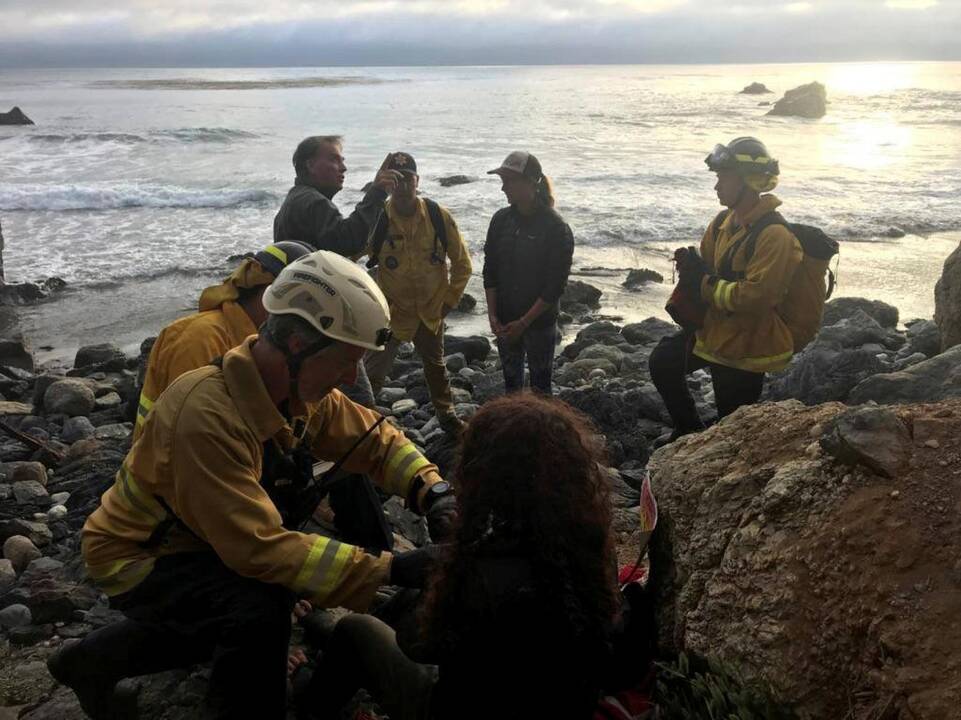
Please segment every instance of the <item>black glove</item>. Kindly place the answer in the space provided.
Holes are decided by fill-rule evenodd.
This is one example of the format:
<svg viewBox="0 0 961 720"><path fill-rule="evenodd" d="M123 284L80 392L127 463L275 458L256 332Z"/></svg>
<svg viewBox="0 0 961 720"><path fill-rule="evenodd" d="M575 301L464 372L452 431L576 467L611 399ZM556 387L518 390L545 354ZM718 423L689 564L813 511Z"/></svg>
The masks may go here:
<svg viewBox="0 0 961 720"><path fill-rule="evenodd" d="M445 556L450 546L430 544L421 548L393 554L390 573L390 584L411 588L424 588L428 575L433 564Z"/></svg>
<svg viewBox="0 0 961 720"><path fill-rule="evenodd" d="M431 540L435 542L443 542L452 538L454 526L457 516L457 504L456 497L452 494L447 494L433 500L429 506L425 515Z"/></svg>
<svg viewBox="0 0 961 720"><path fill-rule="evenodd" d="M689 245L683 253L676 253L679 285L695 297L700 297L702 279L708 274L708 269L703 259L695 247Z"/></svg>

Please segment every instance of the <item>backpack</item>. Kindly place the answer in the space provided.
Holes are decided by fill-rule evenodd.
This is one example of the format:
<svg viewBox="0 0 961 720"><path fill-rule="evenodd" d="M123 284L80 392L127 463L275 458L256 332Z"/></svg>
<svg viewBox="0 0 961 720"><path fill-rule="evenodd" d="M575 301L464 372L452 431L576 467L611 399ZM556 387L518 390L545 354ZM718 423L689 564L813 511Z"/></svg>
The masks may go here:
<svg viewBox="0 0 961 720"><path fill-rule="evenodd" d="M432 259L442 260L447 254L448 242L446 224L440 206L434 201L428 198L424 199L430 221L435 233ZM365 267L372 268L379 264L379 256L388 235L389 219L385 210L379 216L374 228L371 233L369 243L370 247L369 258ZM438 254L438 244L442 250Z"/></svg>
<svg viewBox="0 0 961 720"><path fill-rule="evenodd" d="M798 352L814 338L820 327L824 304L831 296L836 285L836 275L830 268L830 260L840 252L838 242L816 227L797 223L789 223L777 211L771 211L758 219L747 234L729 247L718 263L717 269L719 277L728 281L736 281L745 278L744 272L733 272L733 259L739 248L744 247L745 266L749 263L755 251L758 237L770 225L784 225L798 240L804 255L790 287L784 302L785 306L806 306L811 310L796 318L783 318L789 326L794 340L794 353ZM724 210L716 217L711 226L715 247L721 226L730 211ZM826 284L822 282L826 272L827 278ZM804 282L813 279L817 282Z"/></svg>

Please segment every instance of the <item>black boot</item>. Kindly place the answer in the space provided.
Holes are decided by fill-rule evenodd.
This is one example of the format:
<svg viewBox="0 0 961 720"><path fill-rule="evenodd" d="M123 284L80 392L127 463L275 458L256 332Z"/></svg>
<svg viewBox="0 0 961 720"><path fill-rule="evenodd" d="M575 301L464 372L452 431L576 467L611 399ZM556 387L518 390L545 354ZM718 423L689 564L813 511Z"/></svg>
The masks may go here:
<svg viewBox="0 0 961 720"><path fill-rule="evenodd" d="M99 663L95 654L89 647L84 647L84 640L72 640L67 642L47 660L48 670L57 682L72 689L77 696L80 706L87 715L94 720L134 720L137 716L137 689L130 688L118 689L117 684L122 677Z"/></svg>

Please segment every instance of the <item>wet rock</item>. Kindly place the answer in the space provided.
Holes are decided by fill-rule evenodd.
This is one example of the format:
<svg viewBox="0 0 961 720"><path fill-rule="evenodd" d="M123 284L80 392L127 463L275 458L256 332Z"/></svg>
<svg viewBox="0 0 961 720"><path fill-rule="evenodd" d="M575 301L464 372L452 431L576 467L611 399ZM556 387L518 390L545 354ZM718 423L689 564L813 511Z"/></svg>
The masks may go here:
<svg viewBox="0 0 961 720"><path fill-rule="evenodd" d="M32 615L30 610L27 606L19 604L12 604L0 610L0 626L7 628L14 628L32 624Z"/></svg>
<svg viewBox="0 0 961 720"><path fill-rule="evenodd" d="M418 406L417 402L410 398L406 398L394 402L391 406L391 412L396 416L401 416L416 410Z"/></svg>
<svg viewBox="0 0 961 720"><path fill-rule="evenodd" d="M16 584L17 578L17 574L10 559L2 558L0 561L0 597L4 594Z"/></svg>
<svg viewBox="0 0 961 720"><path fill-rule="evenodd" d="M629 289L637 289L649 283L664 283L664 276L655 271L646 268L642 269L631 269L622 285Z"/></svg>
<svg viewBox="0 0 961 720"><path fill-rule="evenodd" d="M74 361L74 369L94 367L101 371L113 370L117 371L125 369L126 363L126 356L117 346L111 343L82 346L77 352Z"/></svg>
<svg viewBox="0 0 961 720"><path fill-rule="evenodd" d="M449 372L456 373L467 366L467 361L463 353L455 353L445 357L445 364Z"/></svg>
<svg viewBox="0 0 961 720"><path fill-rule="evenodd" d="M404 398L406 394L405 388L395 387L385 387L377 394L377 401L380 405L389 407L394 403Z"/></svg>
<svg viewBox="0 0 961 720"><path fill-rule="evenodd" d="M752 83L744 87L739 94L762 94L771 93L772 91L766 87L763 83L753 82Z"/></svg>
<svg viewBox="0 0 961 720"><path fill-rule="evenodd" d="M867 377L851 390L848 401L857 404L873 401L880 404L919 402L931 402L961 396L961 346L956 346L929 359L897 372L871 375Z"/></svg>
<svg viewBox="0 0 961 720"><path fill-rule="evenodd" d="M48 480L48 474L46 468L42 463L29 461L16 463L9 476L10 483L30 482L34 482L46 487Z"/></svg>
<svg viewBox="0 0 961 720"><path fill-rule="evenodd" d="M457 312L465 314L471 313L475 308L477 304L477 300L469 293L465 292L462 295L455 310Z"/></svg>
<svg viewBox="0 0 961 720"><path fill-rule="evenodd" d="M826 91L824 85L818 82L813 82L787 91L783 97L774 104L768 115L783 116L791 116L815 119L823 117L826 112Z"/></svg>
<svg viewBox="0 0 961 720"><path fill-rule="evenodd" d="M95 428L88 418L84 416L70 417L65 421L60 436L62 441L68 444L72 444L80 440L94 436L95 432Z"/></svg>
<svg viewBox="0 0 961 720"><path fill-rule="evenodd" d="M600 304L601 290L585 282L577 280L568 280L566 287L560 299L560 307L574 314L569 306L574 305L581 305L591 308L599 308Z"/></svg>
<svg viewBox="0 0 961 720"><path fill-rule="evenodd" d="M58 505L65 505L70 497L70 492L58 492L54 493L50 496L52 502Z"/></svg>
<svg viewBox="0 0 961 720"><path fill-rule="evenodd" d="M448 187L476 182L477 178L460 174L445 176L438 179L438 183L443 187Z"/></svg>
<svg viewBox="0 0 961 720"><path fill-rule="evenodd" d="M941 350L944 351L957 345L961 344L961 245L949 255L944 264L942 274L935 286L935 308L934 319L940 330L941 336Z"/></svg>
<svg viewBox="0 0 961 720"><path fill-rule="evenodd" d="M0 339L0 365L14 367L28 371L33 372L35 366L33 356L22 339Z"/></svg>
<svg viewBox="0 0 961 720"><path fill-rule="evenodd" d="M852 348L875 343L882 345L886 348L897 350L906 344L905 337L893 330L884 327L873 318L859 308L854 313L832 325L822 327L816 338L817 342L823 345L827 344L842 348Z"/></svg>
<svg viewBox="0 0 961 720"><path fill-rule="evenodd" d="M95 396L88 384L77 379L67 378L55 382L49 386L44 394L43 405L47 412L53 414L63 414L71 417L84 415L88 415L95 409Z"/></svg>
<svg viewBox="0 0 961 720"><path fill-rule="evenodd" d="M0 125L32 125L36 124L17 106L15 106L8 112L0 113Z"/></svg>
<svg viewBox="0 0 961 720"><path fill-rule="evenodd" d="M886 365L873 353L860 348L840 349L832 345L815 341L792 359L787 368L766 378L762 398L772 400L797 399L808 405L832 401L847 401L853 388L865 379L887 370Z"/></svg>
<svg viewBox="0 0 961 720"><path fill-rule="evenodd" d="M638 323L632 323L624 326L621 330L622 336L630 343L636 345L644 345L658 342L663 337L674 334L679 331L679 327L673 323L662 320L653 316Z"/></svg>
<svg viewBox="0 0 961 720"><path fill-rule="evenodd" d="M33 403L39 413L44 408L43 401L47 389L56 382L64 378L59 375L44 374L37 377L34 386L33 398Z"/></svg>
<svg viewBox="0 0 961 720"><path fill-rule="evenodd" d="M111 391L96 398L95 403L95 408L98 410L103 410L112 408L116 408L122 405L123 401L119 394Z"/></svg>
<svg viewBox="0 0 961 720"><path fill-rule="evenodd" d="M897 308L881 301L855 297L841 297L830 300L825 304L822 322L823 327L834 325L843 319L850 318L859 311L863 312L875 320L881 327L893 329L897 327L899 319L899 312Z"/></svg>
<svg viewBox="0 0 961 720"><path fill-rule="evenodd" d="M50 558L40 558L31 562L20 578L18 586L6 594L0 601L7 602L21 603L29 607L35 624L73 620L75 612L90 609L96 602L100 593L89 585L72 581L66 576L63 563Z"/></svg>
<svg viewBox="0 0 961 720"><path fill-rule="evenodd" d="M31 282L19 283L8 283L0 286L0 305L16 306L32 304L47 297L51 294L60 290L67 284L61 278L50 278L39 285Z"/></svg>
<svg viewBox="0 0 961 720"><path fill-rule="evenodd" d="M838 415L827 428L827 432L820 440L821 448L846 465L863 465L886 477L895 477L901 469L905 467L911 454L911 439L908 431L892 411L879 407L857 407Z"/></svg>
<svg viewBox="0 0 961 720"><path fill-rule="evenodd" d="M451 335L445 335L444 344L446 354L462 353L468 364L485 360L490 353L491 347L490 341L486 338L482 336L474 336L462 337Z"/></svg>
<svg viewBox="0 0 961 720"><path fill-rule="evenodd" d="M941 353L941 335L939 327L932 321L918 319L907 324L907 348L902 348L902 352L920 353L929 358Z"/></svg>

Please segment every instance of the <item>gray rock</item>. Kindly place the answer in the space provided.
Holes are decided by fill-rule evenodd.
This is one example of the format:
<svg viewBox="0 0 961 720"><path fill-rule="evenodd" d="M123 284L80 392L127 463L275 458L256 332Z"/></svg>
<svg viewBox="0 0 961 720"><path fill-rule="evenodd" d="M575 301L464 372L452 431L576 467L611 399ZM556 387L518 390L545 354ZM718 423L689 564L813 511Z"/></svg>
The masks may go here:
<svg viewBox="0 0 961 720"><path fill-rule="evenodd" d="M32 624L32 615L30 610L27 606L19 604L12 604L0 611L0 626L7 628L14 628Z"/></svg>
<svg viewBox="0 0 961 720"><path fill-rule="evenodd" d="M892 329L896 328L899 321L899 312L897 308L881 301L855 297L837 297L825 303L822 326L831 326L842 320L853 316L859 311L864 312L875 320L883 327Z"/></svg>
<svg viewBox="0 0 961 720"><path fill-rule="evenodd" d="M468 366L467 365L467 361L463 353L454 353L445 357L445 364L449 372L456 373Z"/></svg>
<svg viewBox="0 0 961 720"><path fill-rule="evenodd" d="M101 426L96 428L94 438L101 440L106 440L115 439L122 440L127 438L132 432L133 428L133 424L128 422L122 423L114 423Z"/></svg>
<svg viewBox="0 0 961 720"><path fill-rule="evenodd" d="M455 175L445 176L438 179L438 183L443 187L448 187L476 182L477 178L461 174L453 174Z"/></svg>
<svg viewBox="0 0 961 720"><path fill-rule="evenodd" d="M773 108L766 114L780 116L793 116L814 119L823 117L826 112L826 91L824 85L816 81L787 91L783 97L774 104Z"/></svg>
<svg viewBox="0 0 961 720"><path fill-rule="evenodd" d="M3 673L2 688L2 698L6 705L12 706L33 705L39 703L49 697L56 685L47 668L45 662L31 658L31 660L15 664L8 672ZM82 720L85 716L81 714L46 715L46 720ZM33 720L42 720L42 716L36 714L29 708L22 708L25 714L29 713Z"/></svg>
<svg viewBox="0 0 961 720"><path fill-rule="evenodd" d="M785 370L769 375L766 380L762 398L772 400L797 399L808 405L812 405L830 401L847 401L852 389L866 378L886 371L888 367L872 353L861 349L842 349L816 341L795 356Z"/></svg>
<svg viewBox="0 0 961 720"><path fill-rule="evenodd" d="M18 535L22 535L29 539L33 544L40 548L45 547L51 543L53 538L52 534L49 528L45 523L17 518L13 518L5 521L0 521L0 539L6 540L11 537Z"/></svg>
<svg viewBox="0 0 961 720"><path fill-rule="evenodd" d="M13 536L6 539L3 545L3 557L11 562L14 571L18 574L24 571L32 561L42 557L42 554L36 546L28 537L22 536Z"/></svg>
<svg viewBox="0 0 961 720"><path fill-rule="evenodd" d="M70 417L65 421L62 429L60 435L61 440L65 443L70 444L82 439L93 437L95 433L95 428L89 419L84 416Z"/></svg>
<svg viewBox="0 0 961 720"><path fill-rule="evenodd" d="M78 379L66 378L55 382L48 387L44 395L43 406L49 414L61 414L73 417L74 416L88 415L95 409L95 396L88 384Z"/></svg>
<svg viewBox="0 0 961 720"><path fill-rule="evenodd" d="M11 561L5 557L0 560L0 596L2 596L16 584L17 578L17 574Z"/></svg>
<svg viewBox="0 0 961 720"><path fill-rule="evenodd" d="M590 308L598 308L600 305L601 290L585 282L577 280L568 280L565 290L561 297L559 304L561 308L571 312L569 305L578 304L586 306Z"/></svg>
<svg viewBox="0 0 961 720"><path fill-rule="evenodd" d="M578 361L595 359L600 360L604 360L612 364L616 371L620 371L625 353L617 347L604 345L593 345L580 352L577 358Z"/></svg>
<svg viewBox="0 0 961 720"><path fill-rule="evenodd" d="M3 482L0 486L0 501L4 501L12 497L12 489L10 485Z"/></svg>
<svg viewBox="0 0 961 720"><path fill-rule="evenodd" d="M894 477L906 466L911 454L911 438L907 430L894 413L886 408L868 406L853 408L835 417L820 442L822 448L841 462L850 465L863 465L886 477Z"/></svg>
<svg viewBox="0 0 961 720"><path fill-rule="evenodd" d="M852 348L875 343L890 349L897 350L906 344L906 338L895 331L885 328L874 319L862 310L858 309L849 316L842 319L830 326L822 327L816 338L816 342L842 348Z"/></svg>
<svg viewBox="0 0 961 720"><path fill-rule="evenodd" d="M35 366L33 357L23 339L0 339L0 365L18 368L33 373Z"/></svg>
<svg viewBox="0 0 961 720"><path fill-rule="evenodd" d="M126 357L119 347L111 343L99 344L81 347L76 354L74 361L74 368L82 368L92 366L97 366L103 369L107 369L104 365L115 370L122 370L126 364Z"/></svg>
<svg viewBox="0 0 961 720"><path fill-rule="evenodd" d="M491 347L490 341L486 338L482 336L478 336L460 337L452 335L445 335L444 344L446 353L451 354L462 353L468 364L485 360L490 353Z"/></svg>
<svg viewBox="0 0 961 720"><path fill-rule="evenodd" d="M898 371L906 369L921 362L923 362L928 359L926 355L920 352L916 352L899 359L894 363L894 371Z"/></svg>
<svg viewBox="0 0 961 720"><path fill-rule="evenodd" d="M766 87L763 83L753 82L752 83L744 87L739 94L762 94L771 93L772 91Z"/></svg>
<svg viewBox="0 0 961 720"><path fill-rule="evenodd" d="M618 335L621 329L618 325L606 320L601 320L590 324L580 330L575 337L575 342L581 343L596 342L604 337L613 337Z"/></svg>
<svg viewBox="0 0 961 720"><path fill-rule="evenodd" d="M12 484L13 494L17 502L23 504L32 504L41 503L50 504L49 496L45 487L41 484L35 481L20 481Z"/></svg>
<svg viewBox="0 0 961 720"><path fill-rule="evenodd" d="M62 563L51 558L40 558L31 562L20 578L19 585L5 596L6 600L24 604L30 608L34 624L40 624L73 620L75 612L88 610L95 604L99 596L99 592L86 583L79 583L69 579Z"/></svg>
<svg viewBox="0 0 961 720"><path fill-rule="evenodd" d="M70 497L70 493L65 491L51 494L51 501L58 505L65 505Z"/></svg>
<svg viewBox="0 0 961 720"><path fill-rule="evenodd" d="M462 388L452 387L451 391L454 404L467 403L471 402L472 396L470 392Z"/></svg>
<svg viewBox="0 0 961 720"><path fill-rule="evenodd" d="M941 353L941 335L939 327L934 322L927 320L916 320L907 325L907 349L912 353L921 353L929 358Z"/></svg>
<svg viewBox="0 0 961 720"><path fill-rule="evenodd" d="M69 513L66 507L62 505L57 504L54 505L48 510L47 515L48 522L52 523L65 520Z"/></svg>
<svg viewBox="0 0 961 720"><path fill-rule="evenodd" d="M41 642L50 638L54 635L55 630L53 624L44 624L42 625L26 625L19 627L10 629L8 636L11 644L18 646L31 646Z"/></svg>
<svg viewBox="0 0 961 720"><path fill-rule="evenodd" d="M622 336L630 343L636 345L644 345L657 342L664 337L677 333L680 329L677 325L654 317L650 317L638 323L632 323L624 326L621 330Z"/></svg>
<svg viewBox="0 0 961 720"><path fill-rule="evenodd" d="M851 390L848 400L855 405L871 401L881 404L932 402L961 396L961 346L956 346L934 357L897 372L873 375L866 378Z"/></svg>
<svg viewBox="0 0 961 720"><path fill-rule="evenodd" d="M934 319L940 330L941 336L941 350L944 351L961 343L961 245L945 259L942 274L935 286L935 308Z"/></svg>
<svg viewBox="0 0 961 720"><path fill-rule="evenodd" d="M377 396L377 402L385 406L389 406L405 397L406 393L405 389L400 387L383 387Z"/></svg>
<svg viewBox="0 0 961 720"><path fill-rule="evenodd" d="M0 113L0 125L32 125L36 124L17 106L15 106L8 112Z"/></svg>
<svg viewBox="0 0 961 720"><path fill-rule="evenodd" d="M117 407L122 405L123 401L121 397L118 393L112 391L96 398L95 403L96 410L100 410Z"/></svg>
<svg viewBox="0 0 961 720"><path fill-rule="evenodd" d="M48 475L45 467L42 463L30 461L16 463L8 478L11 483L28 482L34 482L46 487L48 480Z"/></svg>
<svg viewBox="0 0 961 720"><path fill-rule="evenodd" d="M404 415L417 409L418 405L417 402L409 398L405 398L394 402L391 406L391 413L397 416Z"/></svg>
<svg viewBox="0 0 961 720"><path fill-rule="evenodd" d="M17 415L31 415L34 411L33 406L25 403L13 401L0 401L0 416Z"/></svg>
<svg viewBox="0 0 961 720"><path fill-rule="evenodd" d="M655 271L645 268L641 269L631 269L622 285L629 289L638 289L649 283L664 283L664 276Z"/></svg>

